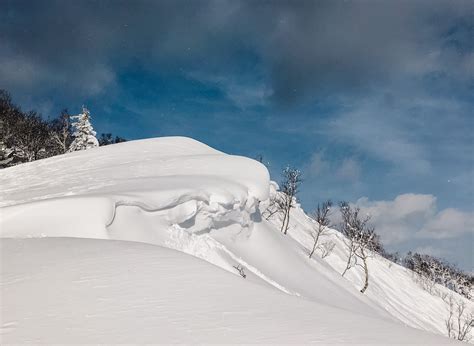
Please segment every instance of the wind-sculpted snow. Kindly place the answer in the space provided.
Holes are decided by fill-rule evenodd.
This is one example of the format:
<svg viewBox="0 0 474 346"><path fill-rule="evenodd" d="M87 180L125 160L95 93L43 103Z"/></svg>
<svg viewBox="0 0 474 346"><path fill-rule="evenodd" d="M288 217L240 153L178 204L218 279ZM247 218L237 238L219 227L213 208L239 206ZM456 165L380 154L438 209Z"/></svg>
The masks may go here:
<svg viewBox="0 0 474 346"><path fill-rule="evenodd" d="M233 271L233 266L221 258L220 251L226 258L225 249L216 249L216 242L211 244L202 237L192 236L208 233L214 230L233 229L238 233L252 230L254 217L258 217L258 201L267 199L269 178L267 169L256 161L242 157L226 155L192 139L176 137L158 139L137 141L65 155L3 170L0 175L0 182L2 187L0 233L2 237L65 237L115 239L144 242L180 249Z"/></svg>
<svg viewBox="0 0 474 346"><path fill-rule="evenodd" d="M268 194L268 172L264 166L253 160L243 157L227 155L189 138L174 137L136 141L63 155L3 170L0 175L0 186L2 190L0 206L7 206L41 200L70 196L138 196L141 201L149 201L153 207L162 208L177 202L184 194L192 194L206 198L214 197L212 202L231 203L234 198L245 204L247 196L261 200L266 199ZM161 195L154 194L159 190Z"/></svg>
<svg viewBox="0 0 474 346"><path fill-rule="evenodd" d="M350 340L366 343L404 343L413 335L418 341L441 340L399 326L397 319L417 328L440 331L418 316L404 316L411 312L406 303L397 304L395 295L373 294L362 295L336 271L343 256L340 246L327 262L317 258L310 260L306 256L307 233L312 223L300 209L293 210L288 237L278 231L278 217L268 221L260 216L268 202L269 193L274 191L266 168L254 160L222 153L191 139L180 136L123 143L64 155L0 170L0 238L89 238L128 241L110 247L109 242L88 242L80 239L35 241L22 243L3 240L2 262L15 263L18 251L32 267L5 268L7 275L2 274L2 298L13 299L6 310L2 310L2 333L9 342L41 342L69 340L75 335L90 333L94 323L85 329L75 329L92 316L115 318L120 322L114 327L103 324L95 328L109 328L102 332L92 330L91 338L75 339L90 342L138 341L159 342L236 341L295 342L346 342ZM33 294L36 281L29 271L42 271L42 258L48 247L67 246L75 256L65 261L63 250L52 251L51 258L68 263L78 275L87 277L93 267L81 265L90 245L94 254L103 245L112 262L108 264L98 263L97 279L112 267L123 265L116 262L123 252L128 255L127 243L133 253L130 266L137 270L136 281L129 285L151 285L157 289L162 281L165 287L155 300L149 293L145 300L156 305L153 309L136 302L139 296L129 296L134 302L133 309L125 309L120 292L111 293L110 303L90 305L91 313L80 306L88 290L95 297L104 285L116 285L115 281L82 287L82 281L78 281L79 291L63 272L48 271L57 285L71 291L71 298L62 296L54 300L55 307L64 299L86 315L72 312L73 320L60 326L73 329L70 333L59 333L61 338L49 338L47 332L55 333L54 326L62 310L45 312L44 330L34 326L26 309L16 309L15 304L20 304L30 285ZM162 314L174 307L161 308L166 296L184 291L166 280L169 273L157 271L158 278L148 278L150 260L159 260L161 247L171 248L200 258L226 270L232 278L227 285L220 286L222 272L203 269L207 274L184 271L188 285L195 286L215 280L216 290L228 290L225 295L245 300L241 286L260 287L248 298L256 308L243 307L235 313L246 318L223 319L218 332L213 328L214 318L197 324L189 323L203 306L186 300L182 303L191 305L176 317L188 334L160 338L161 333L135 334L122 325L144 313L149 327L162 328ZM358 325L371 325L380 320L380 331L375 335L360 327L337 333L335 323L338 314ZM154 247L139 247L132 241L156 245L157 257L143 258L138 254L142 249L148 254ZM207 313L228 313L228 301L220 299ZM173 255L169 257L164 265L182 271L183 261ZM287 314L294 332L274 323ZM280 297L273 294L284 294L285 307L274 316ZM273 308L267 299L259 306L257 301L268 293L275 300ZM321 307L331 315L330 322L322 322ZM41 315L42 304L31 307L35 318ZM112 304L118 300L124 310L118 311ZM238 335L249 328L253 331L244 337ZM242 268L247 279L240 277L237 268ZM302 310L289 308L294 301ZM122 280L127 281L128 269L124 270ZM112 330L123 338L111 338ZM296 322L300 317L304 322L299 328ZM48 278L44 273L41 290ZM374 283L373 289L386 288ZM202 269L198 264L191 271ZM41 246L39 252L34 251L35 246ZM408 280L406 275L396 279ZM242 319L256 322L242 323ZM125 314L122 319L114 314ZM355 322L355 315L362 320ZM281 327L282 333L274 333Z"/></svg>
<svg viewBox="0 0 474 346"><path fill-rule="evenodd" d="M155 236L152 232L177 225L183 227L189 232L206 232L235 222L244 227L252 227L251 217L257 210L258 202L267 198L268 190L268 172L262 165L253 160L241 157L226 155L190 139L177 137L138 141L70 154L7 169L0 173L0 184L2 188L1 211L1 233L3 237L32 236L68 236L112 239L116 237L148 242ZM151 219L156 223L154 229L145 230L145 234L139 235L141 228L138 219ZM135 225L124 233L116 223L126 223L122 214L130 214Z"/></svg>

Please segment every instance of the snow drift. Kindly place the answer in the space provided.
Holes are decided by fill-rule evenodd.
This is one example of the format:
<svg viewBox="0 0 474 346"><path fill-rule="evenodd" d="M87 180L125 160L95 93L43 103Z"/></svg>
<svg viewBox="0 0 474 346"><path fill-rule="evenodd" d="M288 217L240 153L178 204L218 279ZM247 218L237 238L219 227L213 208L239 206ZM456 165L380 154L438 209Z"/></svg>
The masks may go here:
<svg viewBox="0 0 474 346"><path fill-rule="evenodd" d="M272 190L267 169L256 161L243 157L227 155L189 138L170 137L123 143L55 157L10 168L0 171L0 237L5 238L23 238L23 240L2 240L2 302L2 339L6 342L61 342L69 340L88 342L276 342L346 342L350 340L363 343L450 342L401 326L400 321L410 326L441 333L445 307L417 286L403 268L389 266L380 258L371 259L375 270L366 297L355 288L361 276L355 270L345 279L337 272L345 256L340 239L334 253L325 260L307 258L308 232L312 222L299 207L293 211L289 236L282 235L275 226L278 220L262 220L261 211ZM58 291L25 303L25 295L48 291L48 282L53 279ZM163 247L187 253L223 268L233 275ZM88 277L90 273L100 284L84 284L72 275ZM69 308L71 317L60 323L64 301ZM129 328L126 324L143 317L143 328ZM107 242L69 238L88 238L129 241L125 242ZM164 316L174 313L176 317L172 328ZM101 296L102 287L112 287L109 296ZM243 268L247 279L239 277L236 267ZM132 290L137 286L147 290L145 295ZM108 323L98 323L92 316L108 319ZM351 325L350 330L342 331L342 321ZM174 280L177 271L184 282ZM162 246L137 245L130 241ZM336 240L341 236L334 232L330 236ZM24 238L49 238L31 241ZM89 338L81 337L86 330Z"/></svg>

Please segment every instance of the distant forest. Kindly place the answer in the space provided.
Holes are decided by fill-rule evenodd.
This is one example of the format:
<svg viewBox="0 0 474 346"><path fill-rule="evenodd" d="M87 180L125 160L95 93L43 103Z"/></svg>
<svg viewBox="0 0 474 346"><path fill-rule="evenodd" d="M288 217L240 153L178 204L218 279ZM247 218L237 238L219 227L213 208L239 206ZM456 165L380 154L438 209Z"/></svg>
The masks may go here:
<svg viewBox="0 0 474 346"><path fill-rule="evenodd" d="M52 119L44 119L41 114L33 110L29 111L24 111L12 101L10 94L5 90L0 90L0 169L19 164L62 154L73 151L82 150L97 146L109 145L126 141L127 140L119 136L114 136L110 133L103 133L97 138L91 122L91 117L87 108L83 106L82 113L75 115L70 114L66 108L56 117Z"/></svg>

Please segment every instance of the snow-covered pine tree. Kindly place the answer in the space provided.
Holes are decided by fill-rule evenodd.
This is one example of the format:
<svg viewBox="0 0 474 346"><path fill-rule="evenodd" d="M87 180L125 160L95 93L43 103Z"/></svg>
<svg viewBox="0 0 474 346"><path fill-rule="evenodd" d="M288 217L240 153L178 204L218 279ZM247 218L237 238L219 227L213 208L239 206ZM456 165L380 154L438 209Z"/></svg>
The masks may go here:
<svg viewBox="0 0 474 346"><path fill-rule="evenodd" d="M71 116L71 119L76 120L76 121L72 123L73 131L73 135L74 139L69 148L70 152L81 150L85 150L100 146L96 137L96 132L94 131L90 121L90 113L88 109L83 106L81 114L75 116Z"/></svg>

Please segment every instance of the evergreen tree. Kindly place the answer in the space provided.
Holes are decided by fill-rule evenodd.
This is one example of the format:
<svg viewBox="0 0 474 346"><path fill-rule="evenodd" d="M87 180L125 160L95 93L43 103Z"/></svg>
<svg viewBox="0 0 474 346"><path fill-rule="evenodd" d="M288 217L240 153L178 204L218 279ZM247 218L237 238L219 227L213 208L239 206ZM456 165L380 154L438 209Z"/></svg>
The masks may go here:
<svg viewBox="0 0 474 346"><path fill-rule="evenodd" d="M74 139L69 148L70 152L81 150L85 150L100 146L96 137L96 133L93 128L90 122L90 113L88 109L83 106L81 114L71 117L71 119L76 120L72 125L74 131L73 134Z"/></svg>

